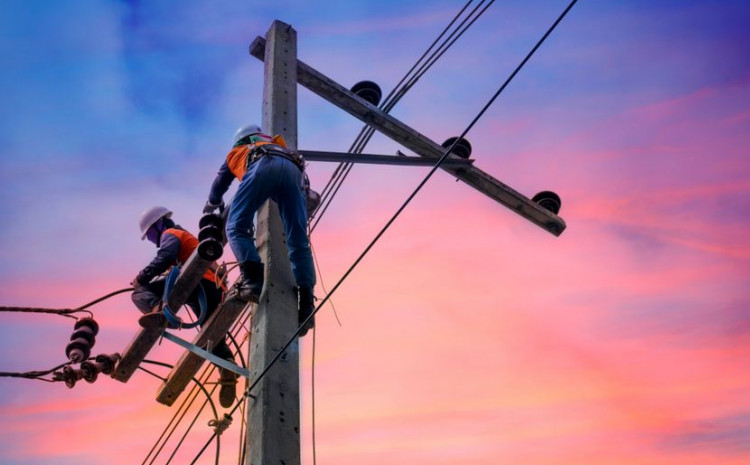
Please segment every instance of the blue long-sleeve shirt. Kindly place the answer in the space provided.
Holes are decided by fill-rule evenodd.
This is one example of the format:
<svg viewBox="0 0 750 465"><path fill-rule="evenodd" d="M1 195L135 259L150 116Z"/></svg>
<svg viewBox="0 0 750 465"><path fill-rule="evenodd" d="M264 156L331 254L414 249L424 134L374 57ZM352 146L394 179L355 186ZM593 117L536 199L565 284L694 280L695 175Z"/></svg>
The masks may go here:
<svg viewBox="0 0 750 465"><path fill-rule="evenodd" d="M144 285L148 284L153 278L163 273L173 266L177 263L181 245L179 238L172 234L162 233L156 255L152 261L138 273L136 279L139 284ZM174 226L175 228L184 229L179 226Z"/></svg>
<svg viewBox="0 0 750 465"><path fill-rule="evenodd" d="M226 193L234 179L234 174L231 172L227 162L224 162L220 168L215 179L212 184L208 198L209 202L214 205L218 205L222 202L224 193Z"/></svg>

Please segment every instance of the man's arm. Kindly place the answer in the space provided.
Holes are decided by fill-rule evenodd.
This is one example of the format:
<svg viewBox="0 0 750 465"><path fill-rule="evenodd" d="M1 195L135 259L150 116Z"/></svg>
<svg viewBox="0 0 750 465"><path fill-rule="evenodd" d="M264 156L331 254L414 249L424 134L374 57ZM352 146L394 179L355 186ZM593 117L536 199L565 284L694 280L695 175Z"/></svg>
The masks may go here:
<svg viewBox="0 0 750 465"><path fill-rule="evenodd" d="M234 175L230 170L228 165L225 161L219 170L210 190L206 207L205 212L212 206L211 211L216 208L223 207L223 196L226 192L234 179Z"/></svg>
<svg viewBox="0 0 750 465"><path fill-rule="evenodd" d="M174 265L177 261L181 245L179 239L173 234L166 233L162 235L159 248L155 258L144 268L138 274L135 281L140 285L147 285L154 277L159 275L166 271L169 267Z"/></svg>

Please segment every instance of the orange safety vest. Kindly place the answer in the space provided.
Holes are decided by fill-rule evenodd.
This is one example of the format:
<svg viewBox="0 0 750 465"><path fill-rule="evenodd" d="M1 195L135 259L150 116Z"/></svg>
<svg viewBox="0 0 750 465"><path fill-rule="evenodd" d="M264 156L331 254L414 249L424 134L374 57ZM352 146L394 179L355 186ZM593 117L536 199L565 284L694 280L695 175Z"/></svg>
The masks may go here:
<svg viewBox="0 0 750 465"><path fill-rule="evenodd" d="M226 161L229 168L236 178L241 181L246 172L248 164L248 157L258 147L269 144L275 144L280 146L286 148L286 143L281 135L276 135L272 137L263 134L259 134L260 140L252 144L242 145L233 148L227 156Z"/></svg>
<svg viewBox="0 0 750 465"><path fill-rule="evenodd" d="M175 228L169 228L164 231L163 234L171 234L178 238L181 244L178 256L177 264L181 266L185 264L199 244L199 242L197 238L187 231ZM215 272L212 265L201 278L217 283ZM223 282L220 282L221 287L224 288Z"/></svg>

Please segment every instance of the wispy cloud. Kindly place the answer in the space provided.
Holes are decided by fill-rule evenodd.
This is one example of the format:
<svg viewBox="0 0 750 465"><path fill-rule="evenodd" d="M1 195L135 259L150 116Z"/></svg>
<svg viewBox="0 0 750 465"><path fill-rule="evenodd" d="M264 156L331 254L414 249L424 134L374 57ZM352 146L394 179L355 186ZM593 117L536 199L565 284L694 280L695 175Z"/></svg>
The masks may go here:
<svg viewBox="0 0 750 465"><path fill-rule="evenodd" d="M681 426L678 431L671 432L662 436L659 441L662 446L668 449L691 452L710 452L715 454L728 456L744 454L750 451L750 413L742 413L720 417L716 417L687 423Z"/></svg>

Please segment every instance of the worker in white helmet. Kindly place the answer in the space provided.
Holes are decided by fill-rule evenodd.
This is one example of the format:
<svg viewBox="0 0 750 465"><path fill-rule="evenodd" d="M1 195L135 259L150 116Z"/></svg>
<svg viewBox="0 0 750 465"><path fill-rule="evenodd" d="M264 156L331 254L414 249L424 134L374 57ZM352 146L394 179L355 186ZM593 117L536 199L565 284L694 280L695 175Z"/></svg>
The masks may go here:
<svg viewBox="0 0 750 465"><path fill-rule="evenodd" d="M145 314L158 313L162 312L162 297L164 293L165 281L163 274L173 266L181 266L186 262L198 245L198 239L171 220L172 211L162 206L156 206L143 211L140 221L141 240L147 239L158 247L155 258L139 272L131 284L134 288L132 300L138 309ZM204 290L206 298L206 318L210 317L223 299L224 285L221 280L217 280L213 267L207 270L199 284ZM232 372L220 367L220 404L226 408L232 407L236 394L237 376ZM234 363L233 353L223 338L212 349L213 354ZM199 297L199 290L197 287L187 299L187 304L196 316L200 316Z"/></svg>
<svg viewBox="0 0 750 465"><path fill-rule="evenodd" d="M256 212L267 199L271 199L277 204L285 229L290 262L298 290L299 321L303 323L314 311L313 290L316 280L309 240L307 233L307 215L308 205L306 189L309 185L304 170L304 160L295 152L288 150L282 136L278 135L272 137L263 133L260 127L254 124L240 127L234 135L233 144L212 185L204 213L224 209L223 196L235 178L241 182L230 207L226 227L228 241L238 261L242 276L238 289L239 298L257 303L263 287L264 268L254 242L253 218ZM299 334L304 335L313 325L312 318Z"/></svg>

